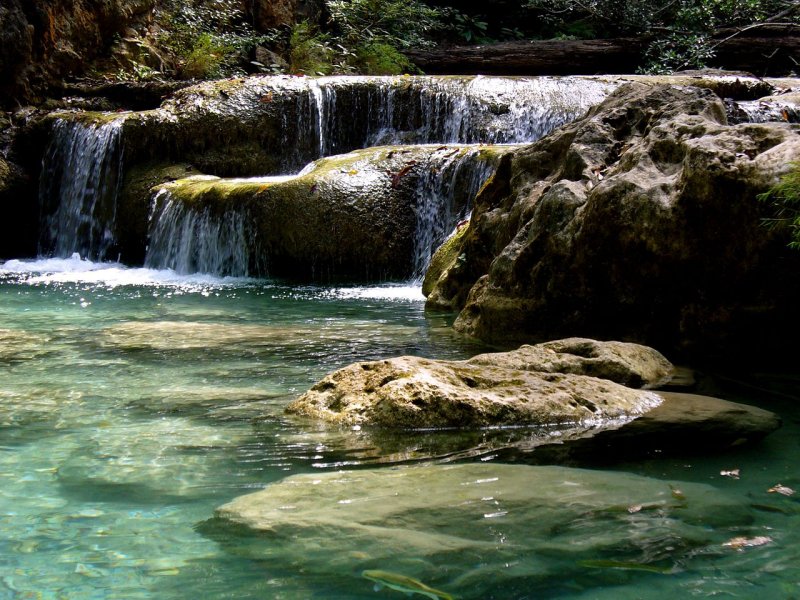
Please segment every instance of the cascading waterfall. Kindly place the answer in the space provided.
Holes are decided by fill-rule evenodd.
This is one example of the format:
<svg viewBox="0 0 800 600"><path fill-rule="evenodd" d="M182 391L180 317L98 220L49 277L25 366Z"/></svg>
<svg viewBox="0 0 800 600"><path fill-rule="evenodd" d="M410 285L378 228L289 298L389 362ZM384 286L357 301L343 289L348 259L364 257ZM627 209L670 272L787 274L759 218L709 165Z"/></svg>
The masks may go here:
<svg viewBox="0 0 800 600"><path fill-rule="evenodd" d="M203 273L220 276L249 276L250 272L253 237L243 211L229 210L219 215L215 214L207 207L197 210L173 199L167 189L160 189L153 198L150 216L149 241L144 266L155 269L171 269L180 274Z"/></svg>
<svg viewBox="0 0 800 600"><path fill-rule="evenodd" d="M461 220L465 219L471 211L474 197L491 174L494 168L490 162L480 159L478 149L471 149L464 151L459 148L443 148L435 155L419 177L417 185L417 196L415 206L416 226L413 280L419 283L423 279L433 253L445 240Z"/></svg>
<svg viewBox="0 0 800 600"><path fill-rule="evenodd" d="M755 100L756 101L741 101L734 103L741 121L753 123L784 122L796 123L800 122L800 109L794 105L777 102L767 102Z"/></svg>
<svg viewBox="0 0 800 600"><path fill-rule="evenodd" d="M43 218L40 246L40 254L67 258L75 253L93 260L113 258L114 234L118 193L120 188L123 156L120 134L122 121L116 120L100 125L57 119L53 127L53 136L44 158L40 186L40 202Z"/></svg>
<svg viewBox="0 0 800 600"><path fill-rule="evenodd" d="M320 156L342 153L358 148L378 145L440 143L522 143L535 141L559 126L576 118L607 95L610 89L609 83L572 78L503 78L478 76L473 78L447 77L420 77L408 78L386 77L334 77L309 80L309 93L312 108L308 120L319 143Z"/></svg>
<svg viewBox="0 0 800 600"><path fill-rule="evenodd" d="M524 143L534 141L565 122L575 118L605 97L617 84L590 79L570 78L424 77L341 77L305 78L271 77L250 78L224 94L196 94L185 103L167 104L146 117L168 137L185 112L200 111L213 125L222 114L260 130L280 132L268 144L276 159L266 168L292 174L313 159L377 145L424 144ZM81 118L61 118L54 123L53 138L44 161L41 184L42 227L40 253L65 257L76 253L93 260L117 259L122 249L115 241L117 198L122 179L122 126L127 117L141 118L137 115L113 115L105 122L92 124ZM148 266L225 275L250 274L256 254L249 250L244 215L238 212L209 211L160 198L149 228ZM423 275L432 251L463 216L464 197L472 198L489 173L486 161L472 159L476 152L452 153L448 148L426 174L417 165L420 186L414 212L417 219L415 277ZM134 139L128 153L133 164L144 155L166 160L192 160L197 149L190 144L184 150L179 143L164 150L137 147ZM207 140L201 151L217 151L230 142L222 136L217 149L215 139ZM189 128L202 117L186 117ZM452 202L457 193L462 201Z"/></svg>

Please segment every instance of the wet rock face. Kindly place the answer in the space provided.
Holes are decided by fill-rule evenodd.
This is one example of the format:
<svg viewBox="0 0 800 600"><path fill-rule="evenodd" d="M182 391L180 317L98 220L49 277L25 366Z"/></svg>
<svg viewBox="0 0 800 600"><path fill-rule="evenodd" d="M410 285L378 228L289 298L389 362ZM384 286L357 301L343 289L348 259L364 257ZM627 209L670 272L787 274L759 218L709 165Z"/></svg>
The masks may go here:
<svg viewBox="0 0 800 600"><path fill-rule="evenodd" d="M669 87L645 87L633 84L618 91L585 118L563 128L516 154L477 198L472 220L456 253L461 261L444 268L428 299L431 306L462 309L455 327L466 334L494 342L553 338L573 334L632 339L674 351L731 355L756 343L780 353L780 343L791 340L800 327L795 308L800 292L795 278L787 275L800 261L785 249L786 239L762 226L768 210L756 199L800 153L800 136L789 124L745 124L729 127L719 98L701 90Z"/></svg>

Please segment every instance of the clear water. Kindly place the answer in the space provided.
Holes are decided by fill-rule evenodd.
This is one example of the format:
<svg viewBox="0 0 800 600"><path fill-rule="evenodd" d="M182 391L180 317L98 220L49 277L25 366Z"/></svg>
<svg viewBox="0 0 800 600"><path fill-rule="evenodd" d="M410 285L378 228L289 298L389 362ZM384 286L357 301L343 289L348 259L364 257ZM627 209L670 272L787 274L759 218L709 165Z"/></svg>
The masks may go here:
<svg viewBox="0 0 800 600"><path fill-rule="evenodd" d="M239 532L209 531L208 522L216 507L291 475L366 466L373 468L469 456L471 447L485 447L489 433L426 432L379 436L368 432L333 429L282 415L285 404L327 372L354 361L410 353L447 358L465 357L480 350L451 334L448 317L425 314L419 289L399 286L331 289L289 286L277 282L192 276L67 259L32 262L9 261L0 270L0 579L0 598L403 598L400 592L385 588L375 592L359 566L402 572L461 598L673 598L677 597L794 598L800 596L800 497L766 493L777 482L800 490L800 412L797 407L797 381L772 379L783 395L730 384L728 395L781 413L786 425L760 445L713 457L652 460L619 465L613 469L669 482L707 484L701 504L718 495L727 502L724 518L689 522L689 516L633 513L610 519L589 510L565 525L555 510L516 504L508 515L492 513L484 529L454 520L464 538L494 535L493 545L448 552L446 558L413 556L413 546L399 548L382 563L364 561L364 538L330 537L320 552L309 551L309 541L291 537L249 540ZM645 562L667 573L584 565L586 558ZM771 543L739 551L722 545L736 537L769 536ZM421 511L414 517L435 530L447 516ZM479 451L471 461L493 468L492 452ZM601 533L615 538L614 546L588 544ZM740 479L719 475L738 467ZM503 529L505 522L531 529Z"/></svg>

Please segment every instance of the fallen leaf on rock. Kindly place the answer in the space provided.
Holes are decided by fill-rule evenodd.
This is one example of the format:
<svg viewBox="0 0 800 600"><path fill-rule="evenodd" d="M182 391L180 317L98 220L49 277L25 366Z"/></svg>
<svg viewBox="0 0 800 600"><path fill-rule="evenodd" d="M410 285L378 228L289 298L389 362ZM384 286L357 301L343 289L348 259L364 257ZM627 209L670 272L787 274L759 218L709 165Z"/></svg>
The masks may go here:
<svg viewBox="0 0 800 600"><path fill-rule="evenodd" d="M772 538L765 536L756 536L752 538L740 537L736 537L722 544L722 546L741 550L748 547L755 547L765 545L772 542Z"/></svg>
<svg viewBox="0 0 800 600"><path fill-rule="evenodd" d="M720 471L720 475L733 478L735 479L739 479L740 475L740 469L736 468L737 469L728 470L724 470Z"/></svg>
<svg viewBox="0 0 800 600"><path fill-rule="evenodd" d="M777 493L786 496L790 496L794 495L795 491L791 488L779 483L772 487L767 490L768 493Z"/></svg>

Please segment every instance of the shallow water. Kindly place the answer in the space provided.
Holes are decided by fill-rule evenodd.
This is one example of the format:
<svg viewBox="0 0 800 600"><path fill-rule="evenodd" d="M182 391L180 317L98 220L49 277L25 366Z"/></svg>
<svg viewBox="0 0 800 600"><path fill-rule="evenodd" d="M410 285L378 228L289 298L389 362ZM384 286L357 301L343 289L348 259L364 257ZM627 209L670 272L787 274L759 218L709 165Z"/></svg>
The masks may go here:
<svg viewBox="0 0 800 600"><path fill-rule="evenodd" d="M423 507L379 526L411 531L414 525L477 544L422 556L413 544L400 544L387 555L346 530L314 531L323 542L295 533L257 538L211 526L215 507L289 476L364 467L387 469L433 460L449 463L458 458L492 469L498 464L492 449L514 432L426 432L389 435L331 428L282 415L285 404L329 371L351 362L409 353L446 358L466 357L483 349L453 335L446 316L424 314L421 294L416 287L388 286L333 289L291 286L276 282L191 276L69 259L32 262L11 261L0 267L0 580L0 598L401 598L400 592L384 588L376 592L362 569L397 571L461 598L663 598L686 597L791 598L800 596L800 497L766 492L777 483L800 490L798 381L766 377L757 384L772 386L771 392L719 380L727 397L777 410L785 426L758 446L708 458L665 458L617 465L614 471L641 475L678 488L700 483L687 505L668 511L635 511L638 484L629 482L632 510L608 517L608 508L580 510L566 520L555 499L517 503L485 514L480 523ZM723 544L736 537L770 537L768 544L739 550ZM609 496L627 498L627 489L608 474ZM725 518L707 520L702 509L718 500ZM739 468L739 479L719 474ZM584 477L564 468L565 477Z"/></svg>

